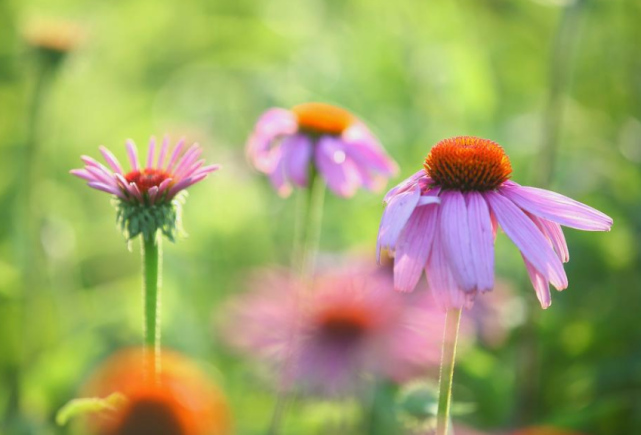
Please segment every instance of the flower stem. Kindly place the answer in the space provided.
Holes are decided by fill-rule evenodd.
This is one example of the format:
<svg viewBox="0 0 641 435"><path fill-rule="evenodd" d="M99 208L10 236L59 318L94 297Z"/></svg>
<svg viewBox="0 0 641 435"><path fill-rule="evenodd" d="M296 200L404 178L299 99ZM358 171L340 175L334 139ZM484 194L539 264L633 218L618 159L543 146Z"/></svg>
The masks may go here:
<svg viewBox="0 0 641 435"><path fill-rule="evenodd" d="M300 197L297 203L299 210L297 220L303 222L302 228L296 228L292 263L295 269L299 274L299 283L295 297L297 309L300 305L300 300L310 287L310 279L313 272L320 239L322 218L325 190L325 184L318 176L315 170L310 168L310 182L308 190L307 201L303 201ZM293 330L290 336L286 355L282 370L281 385L278 391L275 405L267 432L268 435L274 435L278 434L287 405L289 376L293 363L297 337L297 331ZM298 221L296 227L300 226ZM301 215L303 219L298 219Z"/></svg>
<svg viewBox="0 0 641 435"><path fill-rule="evenodd" d="M161 267L161 239L155 235L149 238L142 237L143 277L143 287L144 321L143 328L145 357L145 375L147 379L157 382L160 369L160 339L161 335L159 310L160 306L159 280Z"/></svg>
<svg viewBox="0 0 641 435"><path fill-rule="evenodd" d="M448 429L452 391L452 385L460 320L461 316L461 309L456 309L452 308L447 310L445 324L445 328L443 340L441 364L440 369L439 392L436 435L448 435Z"/></svg>

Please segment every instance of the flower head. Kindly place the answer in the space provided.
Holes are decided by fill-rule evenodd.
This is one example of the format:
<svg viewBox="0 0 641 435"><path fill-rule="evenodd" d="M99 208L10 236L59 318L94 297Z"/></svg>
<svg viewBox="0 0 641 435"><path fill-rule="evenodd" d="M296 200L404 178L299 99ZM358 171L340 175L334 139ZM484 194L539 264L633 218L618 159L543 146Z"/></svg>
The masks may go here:
<svg viewBox="0 0 641 435"><path fill-rule="evenodd" d="M416 285L424 269L429 285L442 306L449 307L470 306L478 292L490 291L494 286L494 242L499 226L520 250L538 298L544 309L551 304L549 282L560 291L568 286L563 264L570 259L561 225L588 231L609 231L613 220L595 209L554 192L520 185L510 180L511 165L503 149L495 142L473 137L457 137L441 141L430 150L422 169L388 192L384 200L387 206L382 218L378 238L378 252L385 248L395 253L394 277L396 290L411 291Z"/></svg>
<svg viewBox="0 0 641 435"><path fill-rule="evenodd" d="M82 169L73 169L70 173L88 181L88 186L117 196L118 219L127 237L132 238L142 233L146 237L155 235L157 230L161 230L170 240L174 239L179 218L180 206L182 202L181 193L190 186L203 180L211 173L219 169L219 165L204 166L205 160L199 158L202 152L198 144L193 145L185 151L185 141L181 139L172 151L169 145L169 138L165 137L156 157L156 140L152 137L150 141L146 161L140 162L136 146L132 140L127 140L126 147L131 168L127 173L117 159L107 148L101 146L100 151L109 167L88 156L81 156L86 166Z"/></svg>
<svg viewBox="0 0 641 435"><path fill-rule="evenodd" d="M228 407L221 393L195 365L177 353L163 351L163 364L158 384L144 380L142 368L143 353L138 349L128 349L115 354L94 373L85 389L85 394L104 397L116 392L123 394L126 399L125 403L107 414L103 414L92 420L94 432L101 435L201 435L230 433L230 420Z"/></svg>
<svg viewBox="0 0 641 435"><path fill-rule="evenodd" d="M386 275L360 268L316 277L313 289L301 296L297 280L283 273L261 274L258 279L257 290L242 296L231 305L230 329L234 328L234 334L224 334L227 341L235 347L247 353L286 367L289 359L289 379L311 392L326 395L340 395L354 391L359 384L360 376L367 373L385 377L400 382L423 373L426 366L438 366L443 315L432 305L426 294L402 295L390 291L391 281Z"/></svg>
<svg viewBox="0 0 641 435"><path fill-rule="evenodd" d="M313 173L318 172L335 194L344 197L351 197L359 187L375 190L383 187L387 179L397 171L395 164L363 122L345 109L325 103L306 103L295 106L290 110L274 108L264 113L259 120L248 142L247 153L253 165L259 170L267 174L276 190L283 196L290 195L293 185L304 188L308 186Z"/></svg>

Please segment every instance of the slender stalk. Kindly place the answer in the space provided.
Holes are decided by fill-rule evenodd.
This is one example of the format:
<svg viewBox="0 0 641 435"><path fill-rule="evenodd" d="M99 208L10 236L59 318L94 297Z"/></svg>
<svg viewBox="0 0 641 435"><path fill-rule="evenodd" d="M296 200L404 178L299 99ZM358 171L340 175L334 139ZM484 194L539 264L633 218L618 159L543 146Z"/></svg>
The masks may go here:
<svg viewBox="0 0 641 435"><path fill-rule="evenodd" d="M310 184L308 188L307 201L298 200L298 217L305 216L300 220L304 221L302 228L296 228L292 261L294 268L299 274L299 283L296 296L296 311L301 299L310 286L310 278L313 272L320 238L324 197L326 188L324 182L320 180L313 167L310 171ZM289 376L294 357L295 347L295 342L298 338L295 331L292 331L287 348L287 353L282 371L281 387L278 391L275 405L267 432L268 435L278 435L288 400L288 388Z"/></svg>
<svg viewBox="0 0 641 435"><path fill-rule="evenodd" d="M448 435L448 429L452 391L452 385L455 362L456 350L461 313L461 309L448 309L446 314L445 327L442 350L442 355L440 369L439 390L439 394L437 416L437 424L436 435Z"/></svg>
<svg viewBox="0 0 641 435"><path fill-rule="evenodd" d="M161 267L161 238L155 236L151 238L142 237L143 277L143 287L144 321L143 327L144 343L145 375L147 379L157 382L161 364L160 345L161 332L160 325L160 315L159 310L160 306L159 279Z"/></svg>

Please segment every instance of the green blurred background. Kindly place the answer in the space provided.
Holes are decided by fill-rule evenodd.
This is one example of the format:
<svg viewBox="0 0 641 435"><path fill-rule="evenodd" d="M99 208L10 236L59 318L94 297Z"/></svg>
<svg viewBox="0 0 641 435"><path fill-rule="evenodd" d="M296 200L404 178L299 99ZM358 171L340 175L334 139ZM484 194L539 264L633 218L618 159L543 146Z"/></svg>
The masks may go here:
<svg viewBox="0 0 641 435"><path fill-rule="evenodd" d="M243 155L244 143L257 117L267 108L317 100L341 104L367 121L402 169L395 183L419 169L430 146L445 137L467 134L490 138L502 144L512 159L515 181L553 189L593 206L615 218L612 233L566 232L572 258L566 268L571 288L554 296L551 309L541 311L515 248L500 235L497 250L497 273L509 283L520 302L510 314L514 327L500 346L478 344L460 355L454 397L476 407L458 420L486 431L543 423L573 428L587 434L641 434L641 3L637 0L497 0L417 1L353 0L240 0L163 2L154 0L92 2L77 0L0 0L0 432L8 434L62 434L74 431L54 425L54 413L73 396L98 362L122 346L140 343L141 308L138 242L130 250L115 226L115 214L107 195L90 190L67 172L81 166L80 154L98 157L97 146L104 143L124 161L124 139L131 137L144 149L150 134L180 136L202 143L208 160L224 168L190 191L183 222L190 238L164 247L163 342L199 360L224 389L232 404L238 434L263 434L274 400L251 363L228 354L214 331L221 301L243 290L248 270L267 264L288 264L295 199L280 200L264 178L250 169ZM327 195L321 244L323 253L373 249L382 208L380 193L361 192L350 201ZM351 412L349 407L303 400L286 423L286 433L327 433L337 413ZM59 58L33 46L33 32L44 31L55 20L74 23L82 30L76 46Z"/></svg>

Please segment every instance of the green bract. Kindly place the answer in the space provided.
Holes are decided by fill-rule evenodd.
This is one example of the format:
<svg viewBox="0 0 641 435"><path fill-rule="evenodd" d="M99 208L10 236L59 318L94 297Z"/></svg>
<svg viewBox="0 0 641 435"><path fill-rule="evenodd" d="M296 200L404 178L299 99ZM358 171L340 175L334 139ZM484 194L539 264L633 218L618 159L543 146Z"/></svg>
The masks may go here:
<svg viewBox="0 0 641 435"><path fill-rule="evenodd" d="M158 203L151 205L134 202L130 202L119 199L114 200L114 205L117 210L117 221L125 237L130 241L141 234L145 239L151 239L159 231L171 241L175 242L176 236L184 233L182 226L182 207L186 200L187 192L183 191L176 195L171 201Z"/></svg>

